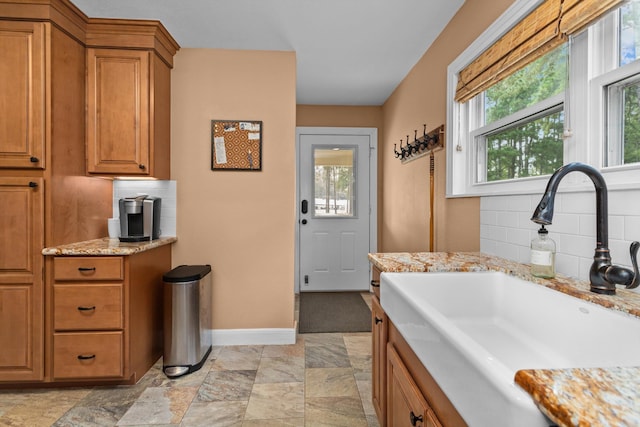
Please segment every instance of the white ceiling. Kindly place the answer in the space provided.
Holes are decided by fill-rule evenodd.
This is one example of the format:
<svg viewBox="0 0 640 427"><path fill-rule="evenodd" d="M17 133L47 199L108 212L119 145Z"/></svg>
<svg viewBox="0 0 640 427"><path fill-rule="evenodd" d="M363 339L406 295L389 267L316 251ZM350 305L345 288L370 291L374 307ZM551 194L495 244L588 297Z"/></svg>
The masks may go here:
<svg viewBox="0 0 640 427"><path fill-rule="evenodd" d="M161 21L182 48L212 48L295 51L297 60L297 103L323 105L382 105L461 6L465 0L71 0L89 17L149 19Z"/></svg>

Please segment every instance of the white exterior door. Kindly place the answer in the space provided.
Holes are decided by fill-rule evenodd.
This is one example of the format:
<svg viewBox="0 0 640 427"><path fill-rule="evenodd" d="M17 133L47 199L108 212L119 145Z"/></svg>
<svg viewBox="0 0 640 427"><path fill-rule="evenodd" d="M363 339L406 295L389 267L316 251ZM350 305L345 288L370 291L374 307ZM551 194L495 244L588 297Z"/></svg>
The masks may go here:
<svg viewBox="0 0 640 427"><path fill-rule="evenodd" d="M367 255L372 249L370 238L372 226L370 187L371 183L370 157L373 146L371 133L363 131L359 133L341 133L334 128L334 133L324 134L298 132L298 176L299 182L298 211L299 291L356 291L369 289L369 263Z"/></svg>

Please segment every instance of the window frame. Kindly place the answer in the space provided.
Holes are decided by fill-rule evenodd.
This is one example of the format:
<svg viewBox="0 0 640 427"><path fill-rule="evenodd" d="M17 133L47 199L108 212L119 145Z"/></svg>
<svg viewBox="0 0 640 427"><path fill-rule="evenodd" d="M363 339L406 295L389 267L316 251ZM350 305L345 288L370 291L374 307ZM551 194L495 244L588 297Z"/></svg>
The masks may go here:
<svg viewBox="0 0 640 427"><path fill-rule="evenodd" d="M618 13L610 13L589 29L573 37L569 43L569 79L565 93L558 96L564 97L565 131L563 149L563 164L575 161L588 163L600 169L610 188L640 188L638 177L639 163L616 166L605 166L605 137L607 104L605 106L607 85L637 74L640 79L640 59L617 69L617 35ZM481 114L476 114L479 96L463 104L453 101L459 72L518 22L539 5L544 0L516 0L516 2L460 55L447 68L447 122L451 124L446 129L447 161L446 198L490 195L533 194L544 192L549 175L490 182L477 182L478 170L477 146L475 141L480 129ZM573 173L563 184L564 189L581 191L592 186L588 177Z"/></svg>

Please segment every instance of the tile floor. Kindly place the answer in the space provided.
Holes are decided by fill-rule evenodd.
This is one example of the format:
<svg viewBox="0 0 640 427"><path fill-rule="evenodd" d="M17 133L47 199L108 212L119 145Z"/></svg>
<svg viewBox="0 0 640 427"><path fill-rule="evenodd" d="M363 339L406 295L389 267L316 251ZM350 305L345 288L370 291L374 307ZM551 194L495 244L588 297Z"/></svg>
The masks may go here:
<svg viewBox="0 0 640 427"><path fill-rule="evenodd" d="M201 370L171 381L162 372L161 360L135 385L130 386L29 390L0 390L0 426L83 426L243 426L379 426L371 402L371 333L299 334L295 345L231 346L214 347L208 360ZM363 297L370 305L370 295L363 293Z"/></svg>

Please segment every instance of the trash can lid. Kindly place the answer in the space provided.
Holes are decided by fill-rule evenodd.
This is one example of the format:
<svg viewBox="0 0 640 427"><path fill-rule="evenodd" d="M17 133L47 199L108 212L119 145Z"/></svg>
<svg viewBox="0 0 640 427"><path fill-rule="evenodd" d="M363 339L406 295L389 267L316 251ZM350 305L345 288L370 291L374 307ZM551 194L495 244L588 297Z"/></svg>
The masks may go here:
<svg viewBox="0 0 640 427"><path fill-rule="evenodd" d="M171 283L178 282L188 282L198 280L206 276L211 270L211 265L180 265L163 275L163 281Z"/></svg>

